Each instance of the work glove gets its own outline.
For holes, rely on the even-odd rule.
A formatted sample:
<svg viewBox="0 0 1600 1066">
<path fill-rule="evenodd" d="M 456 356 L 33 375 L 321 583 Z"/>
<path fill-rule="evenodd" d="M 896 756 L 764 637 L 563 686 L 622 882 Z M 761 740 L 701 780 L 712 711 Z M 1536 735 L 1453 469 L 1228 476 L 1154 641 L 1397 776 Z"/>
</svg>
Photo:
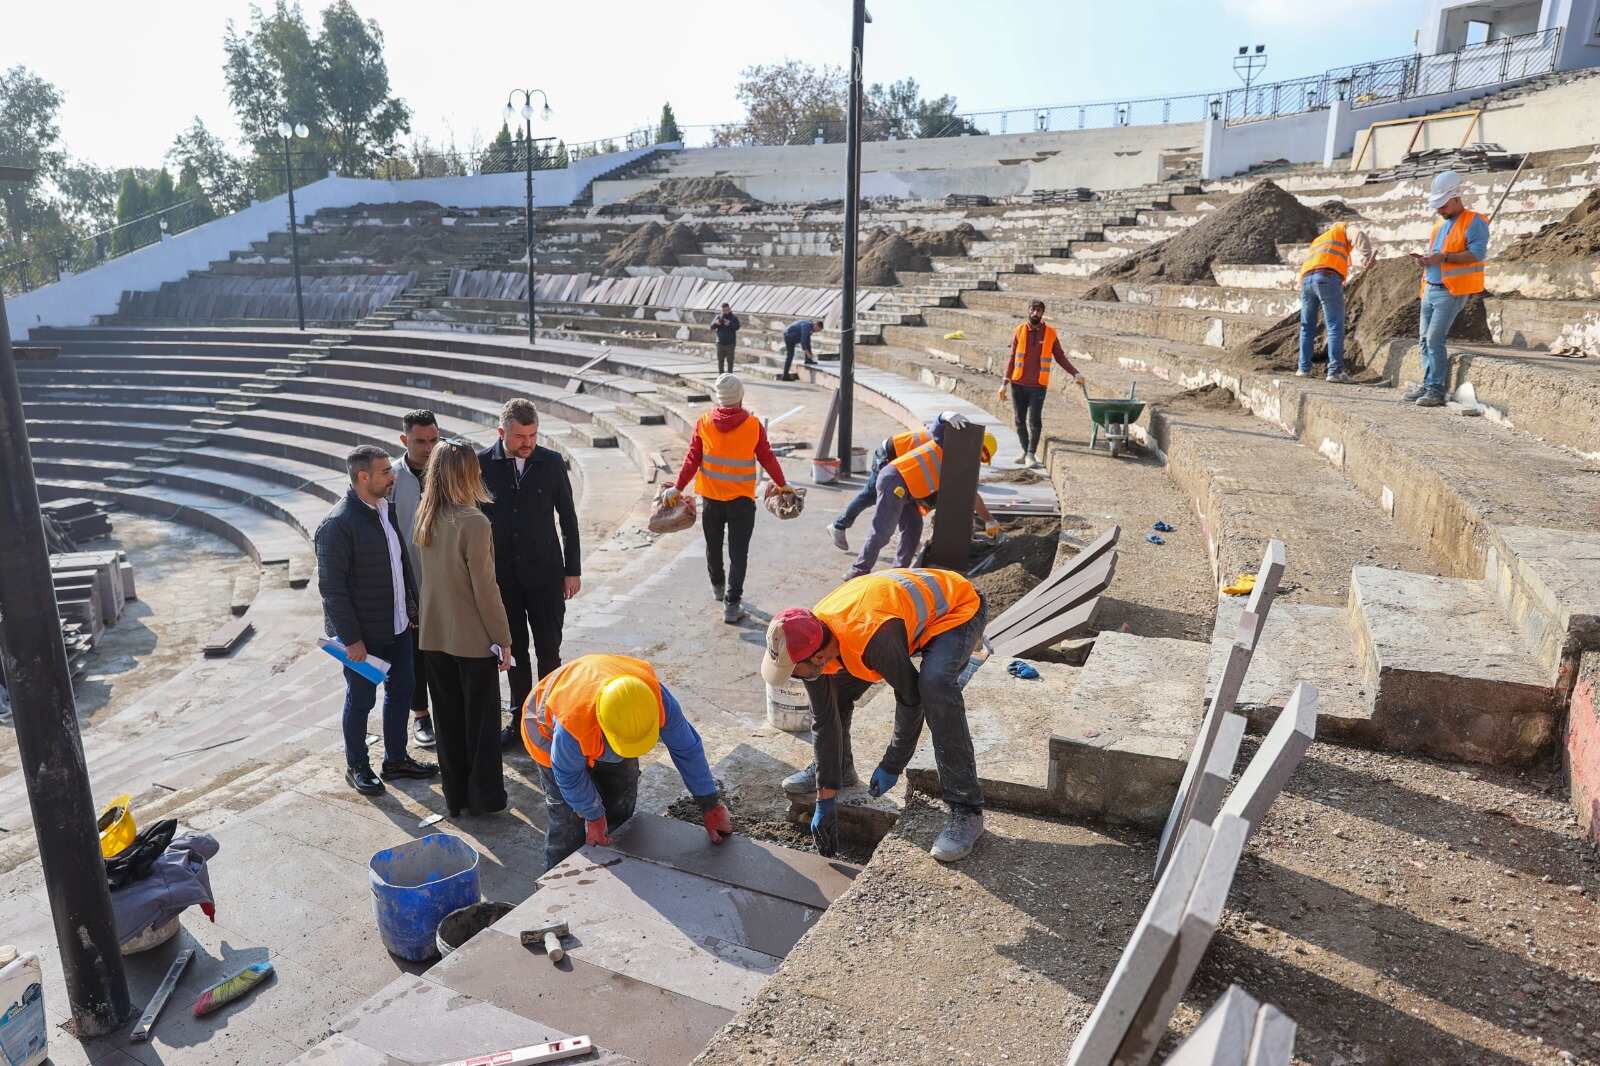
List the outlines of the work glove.
<svg viewBox="0 0 1600 1066">
<path fill-rule="evenodd" d="M 838 846 L 838 817 L 836 808 L 837 800 L 831 797 L 826 799 L 818 798 L 810 826 L 818 853 L 825 857 L 831 857 L 837 854 Z"/>
<path fill-rule="evenodd" d="M 607 819 L 603 815 L 597 819 L 585 820 L 585 828 L 586 844 L 591 845 L 606 846 L 611 843 L 608 833 Z"/>
<path fill-rule="evenodd" d="M 941 420 L 953 428 L 958 430 L 966 428 L 970 424 L 970 420 L 966 416 L 954 411 L 946 411 L 941 414 Z"/>
<path fill-rule="evenodd" d="M 669 508 L 677 506 L 681 498 L 681 493 L 677 488 L 668 486 L 662 490 L 659 499 L 664 506 Z"/>
<path fill-rule="evenodd" d="M 891 774 L 880 765 L 871 773 L 868 791 L 870 796 L 879 797 L 893 789 L 899 779 L 899 774 Z"/>
<path fill-rule="evenodd" d="M 726 805 L 720 802 L 713 807 L 702 812 L 702 820 L 712 845 L 720 845 L 734 832 L 730 812 Z"/>
</svg>

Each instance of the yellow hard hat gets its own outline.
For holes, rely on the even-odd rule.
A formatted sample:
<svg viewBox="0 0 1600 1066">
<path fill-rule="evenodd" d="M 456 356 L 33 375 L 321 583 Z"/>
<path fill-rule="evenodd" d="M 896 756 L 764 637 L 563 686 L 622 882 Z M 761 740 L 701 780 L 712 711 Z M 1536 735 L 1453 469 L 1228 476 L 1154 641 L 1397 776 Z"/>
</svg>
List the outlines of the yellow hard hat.
<svg viewBox="0 0 1600 1066">
<path fill-rule="evenodd" d="M 984 434 L 981 455 L 982 462 L 987 464 L 991 462 L 998 449 L 997 441 L 993 433 L 986 430 Z"/>
<path fill-rule="evenodd" d="M 637 758 L 649 752 L 659 739 L 660 723 L 660 705 L 649 685 L 639 678 L 629 675 L 618 675 L 602 686 L 596 700 L 596 715 L 605 739 L 616 754 L 624 758 Z"/>
<path fill-rule="evenodd" d="M 137 829 L 131 810 L 130 795 L 124 794 L 119 796 L 103 810 L 98 820 L 100 847 L 104 858 L 112 858 L 130 846 L 137 837 Z"/>
</svg>

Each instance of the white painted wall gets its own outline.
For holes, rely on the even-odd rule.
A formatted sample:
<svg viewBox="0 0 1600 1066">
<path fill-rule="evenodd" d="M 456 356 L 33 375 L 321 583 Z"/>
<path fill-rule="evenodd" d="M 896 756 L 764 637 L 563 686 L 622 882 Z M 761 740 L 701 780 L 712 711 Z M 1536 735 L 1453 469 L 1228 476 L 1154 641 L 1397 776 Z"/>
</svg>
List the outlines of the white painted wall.
<svg viewBox="0 0 1600 1066">
<path fill-rule="evenodd" d="M 1467 19 L 1491 22 L 1493 37 L 1559 27 L 1563 31 L 1557 69 L 1566 70 L 1600 66 L 1600 0 L 1425 0 L 1422 24 L 1417 34 L 1417 46 L 1424 55 L 1432 55 L 1461 47 Z"/>
<path fill-rule="evenodd" d="M 1510 100 L 1486 109 L 1471 132 L 1471 139 L 1500 144 L 1508 151 L 1519 153 L 1600 144 L 1600 80 L 1592 77 Z M 1405 124 L 1376 130 L 1362 164 L 1363 169 L 1392 166 L 1399 162 L 1411 141 L 1414 125 Z M 1415 150 L 1458 146 L 1468 133 L 1469 118 L 1454 118 L 1425 123 L 1416 139 Z M 1356 113 L 1365 117 L 1370 108 Z"/>
<path fill-rule="evenodd" d="M 1324 155 L 1329 113 L 1323 109 L 1274 119 L 1266 119 L 1229 126 L 1219 119 L 1207 119 L 1204 124 L 1203 141 L 1205 152 L 1201 175 L 1207 179 L 1228 177 L 1270 160 L 1283 159 L 1293 163 L 1321 162 Z"/>
</svg>

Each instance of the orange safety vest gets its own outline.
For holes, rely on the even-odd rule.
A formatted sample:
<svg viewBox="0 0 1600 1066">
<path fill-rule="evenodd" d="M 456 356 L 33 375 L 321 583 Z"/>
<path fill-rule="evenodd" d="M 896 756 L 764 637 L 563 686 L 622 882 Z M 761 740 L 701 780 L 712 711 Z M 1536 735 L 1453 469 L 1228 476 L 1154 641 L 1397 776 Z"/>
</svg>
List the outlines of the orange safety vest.
<svg viewBox="0 0 1600 1066">
<path fill-rule="evenodd" d="M 928 443 L 932 440 L 931 434 L 925 429 L 918 428 L 893 435 L 889 440 L 890 446 L 888 454 L 892 457 L 902 456 L 914 449 Z"/>
<path fill-rule="evenodd" d="M 1050 324 L 1044 323 L 1040 351 L 1038 378 L 1038 384 L 1042 387 L 1048 387 L 1053 354 L 1057 340 L 1056 332 Z M 1024 322 L 1015 329 L 1013 343 L 1013 367 L 1011 375 L 1011 381 L 1022 381 L 1024 376 L 1024 366 L 1027 343 L 1028 324 Z"/>
<path fill-rule="evenodd" d="M 703 498 L 725 501 L 742 497 L 755 498 L 758 475 L 755 455 L 761 432 L 760 422 L 752 414 L 732 430 L 722 431 L 714 425 L 712 415 L 708 413 L 699 420 L 696 428 L 702 443 L 702 462 L 695 481 L 696 492 Z"/>
<path fill-rule="evenodd" d="M 841 668 L 863 681 L 878 682 L 882 676 L 868 668 L 861 659 L 867 645 L 884 623 L 897 618 L 905 625 L 909 653 L 916 654 L 939 635 L 962 625 L 976 615 L 980 605 L 979 594 L 970 581 L 954 571 L 917 568 L 888 570 L 857 577 L 839 586 L 812 609 L 839 642 L 841 658 L 824 668 L 824 673 L 838 673 Z"/>
<path fill-rule="evenodd" d="M 1342 278 L 1347 278 L 1352 245 L 1347 235 L 1345 222 L 1338 222 L 1318 236 L 1311 244 L 1308 256 L 1300 268 L 1299 277 L 1303 279 L 1311 271 L 1324 269 L 1335 271 Z"/>
<path fill-rule="evenodd" d="M 606 751 L 606 742 L 596 714 L 595 704 L 600 689 L 619 674 L 637 677 L 650 686 L 660 707 L 660 726 L 665 727 L 666 713 L 660 683 L 652 666 L 641 659 L 609 654 L 590 654 L 567 662 L 541 679 L 526 701 L 522 718 L 522 737 L 526 750 L 541 766 L 552 766 L 550 751 L 556 723 L 576 738 L 589 766 L 593 766 Z"/>
<path fill-rule="evenodd" d="M 899 472 L 913 498 L 924 501 L 938 492 L 942 465 L 942 447 L 931 439 L 928 442 L 892 460 L 890 465 Z"/>
<path fill-rule="evenodd" d="M 1485 291 L 1484 274 L 1484 262 L 1479 259 L 1466 262 L 1447 262 L 1439 264 L 1441 279 L 1446 290 L 1453 296 L 1464 296 Z M 1475 212 L 1463 209 L 1455 218 L 1445 239 L 1442 252 L 1447 254 L 1467 251 L 1467 233 L 1472 221 L 1480 216 Z M 1447 220 L 1438 218 L 1431 231 L 1428 248 L 1432 251 L 1440 229 Z M 1425 297 L 1428 283 L 1425 272 L 1419 286 L 1419 298 Z"/>
</svg>

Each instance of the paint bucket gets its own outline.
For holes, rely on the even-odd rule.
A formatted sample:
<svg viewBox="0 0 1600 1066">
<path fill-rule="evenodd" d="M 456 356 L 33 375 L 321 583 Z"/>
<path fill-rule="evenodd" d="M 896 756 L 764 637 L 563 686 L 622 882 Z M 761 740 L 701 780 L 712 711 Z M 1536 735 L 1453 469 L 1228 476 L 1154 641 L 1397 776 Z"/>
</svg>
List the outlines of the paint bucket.
<svg viewBox="0 0 1600 1066">
<path fill-rule="evenodd" d="M 14 946 L 0 946 L 0 1061 L 17 1066 L 38 1066 L 46 1061 L 48 1029 L 43 999 L 42 968 L 38 956 L 31 953 L 20 954 Z"/>
<path fill-rule="evenodd" d="M 840 469 L 840 460 L 833 458 L 812 458 L 812 473 L 814 482 L 819 485 L 830 484 L 838 480 Z"/>
<path fill-rule="evenodd" d="M 442 920 L 451 913 L 479 901 L 479 854 L 468 842 L 448 834 L 435 834 L 375 853 L 369 864 L 369 879 L 372 889 L 375 914 L 381 939 L 390 953 L 413 962 L 430 959 L 438 955 L 437 931 Z"/>
<path fill-rule="evenodd" d="M 792 680 L 781 686 L 766 685 L 766 711 L 768 723 L 773 727 L 787 732 L 802 733 L 810 731 L 812 727 L 812 714 L 809 699 L 802 683 Z"/>
<path fill-rule="evenodd" d="M 127 956 L 147 951 L 166 943 L 176 936 L 180 928 L 179 917 L 175 916 L 166 922 L 148 927 L 120 945 L 121 955 Z"/>
<path fill-rule="evenodd" d="M 514 908 L 514 904 L 492 901 L 482 901 L 451 912 L 440 922 L 436 935 L 436 943 L 440 956 L 446 956 L 463 945 L 474 936 L 510 913 Z"/>
</svg>

